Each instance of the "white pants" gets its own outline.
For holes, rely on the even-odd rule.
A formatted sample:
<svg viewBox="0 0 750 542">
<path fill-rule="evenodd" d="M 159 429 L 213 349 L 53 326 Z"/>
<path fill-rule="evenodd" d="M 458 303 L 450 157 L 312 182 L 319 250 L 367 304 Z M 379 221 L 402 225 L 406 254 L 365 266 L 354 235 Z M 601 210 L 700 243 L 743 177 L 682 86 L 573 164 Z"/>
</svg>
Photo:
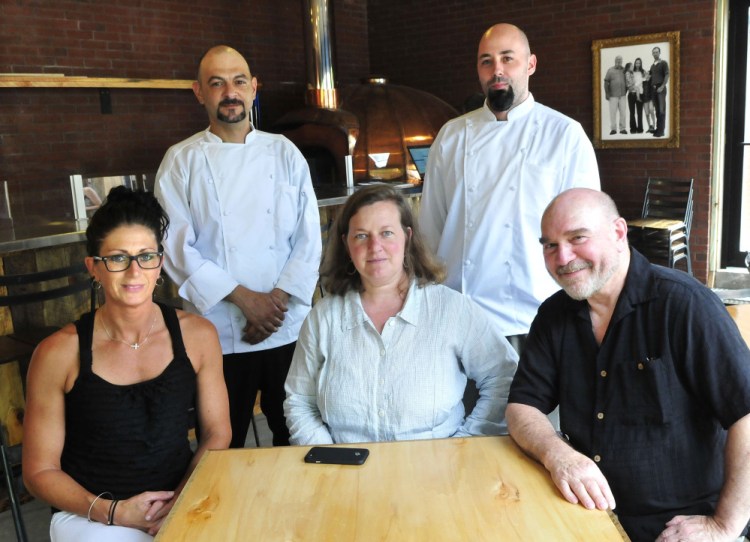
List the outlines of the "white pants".
<svg viewBox="0 0 750 542">
<path fill-rule="evenodd" d="M 625 131 L 627 110 L 627 95 L 619 97 L 610 97 L 609 100 L 610 127 L 611 131 L 617 131 L 617 115 L 619 111 L 619 131 Z"/>
<path fill-rule="evenodd" d="M 89 522 L 86 518 L 67 512 L 58 512 L 52 515 L 50 526 L 50 534 L 51 542 L 152 542 L 154 538 L 141 530 L 120 526 L 110 526 L 96 522 Z"/>
</svg>

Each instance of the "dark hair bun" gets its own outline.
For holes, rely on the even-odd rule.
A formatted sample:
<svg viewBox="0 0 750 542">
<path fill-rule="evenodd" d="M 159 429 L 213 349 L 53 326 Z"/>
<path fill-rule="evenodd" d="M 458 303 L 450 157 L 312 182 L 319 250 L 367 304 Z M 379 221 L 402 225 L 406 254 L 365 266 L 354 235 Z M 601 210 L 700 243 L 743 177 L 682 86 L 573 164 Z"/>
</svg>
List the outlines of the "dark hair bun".
<svg viewBox="0 0 750 542">
<path fill-rule="evenodd" d="M 117 186 L 111 189 L 104 202 L 93 215 L 86 231 L 88 255 L 92 256 L 97 255 L 104 239 L 112 230 L 124 225 L 141 225 L 150 229 L 154 234 L 160 249 L 169 224 L 169 220 L 165 212 L 153 194 L 143 190 L 132 190 L 123 186 Z"/>
</svg>

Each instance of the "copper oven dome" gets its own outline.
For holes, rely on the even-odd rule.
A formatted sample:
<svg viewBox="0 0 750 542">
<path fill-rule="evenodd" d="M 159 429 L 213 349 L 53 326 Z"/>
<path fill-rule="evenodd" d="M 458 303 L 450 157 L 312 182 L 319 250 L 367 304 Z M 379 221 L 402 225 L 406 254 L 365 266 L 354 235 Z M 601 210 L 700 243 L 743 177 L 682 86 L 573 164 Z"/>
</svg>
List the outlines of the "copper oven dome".
<svg viewBox="0 0 750 542">
<path fill-rule="evenodd" d="M 346 185 L 345 156 L 351 153 L 353 165 L 353 179 L 355 183 L 371 181 L 394 181 L 419 183 L 420 179 L 406 148 L 411 145 L 430 145 L 442 126 L 458 114 L 453 107 L 433 95 L 410 87 L 388 83 L 384 78 L 371 77 L 359 85 L 349 86 L 340 91 L 340 107 L 336 109 L 309 107 L 287 113 L 274 125 L 274 130 L 284 134 L 300 148 L 308 160 L 315 184 Z"/>
<path fill-rule="evenodd" d="M 361 84 L 346 88 L 340 94 L 334 85 L 330 0 L 303 0 L 303 7 L 308 80 L 307 107 L 284 114 L 274 125 L 272 130 L 283 134 L 298 146 L 307 159 L 315 185 L 346 185 L 351 182 L 380 181 L 419 182 L 419 177 L 408 153 L 407 146 L 419 144 L 430 145 L 445 122 L 458 115 L 455 109 L 435 96 L 409 87 L 390 84 L 383 78 L 369 78 Z"/>
<path fill-rule="evenodd" d="M 430 94 L 410 87 L 388 83 L 386 79 L 373 77 L 366 80 L 360 85 L 345 88 L 341 94 L 341 108 L 354 114 L 359 121 L 359 133 L 353 153 L 353 166 L 355 182 L 375 180 L 419 182 L 419 178 L 407 150 L 407 146 L 421 144 L 431 144 L 443 124 L 457 115 L 456 110 L 440 99 Z"/>
</svg>

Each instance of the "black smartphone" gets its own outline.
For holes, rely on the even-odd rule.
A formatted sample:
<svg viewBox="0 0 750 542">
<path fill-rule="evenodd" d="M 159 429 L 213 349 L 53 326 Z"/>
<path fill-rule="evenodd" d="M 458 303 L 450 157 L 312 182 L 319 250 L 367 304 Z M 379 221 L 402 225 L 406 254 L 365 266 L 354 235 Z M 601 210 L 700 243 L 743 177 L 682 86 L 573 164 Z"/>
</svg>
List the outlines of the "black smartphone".
<svg viewBox="0 0 750 542">
<path fill-rule="evenodd" d="M 312 447 L 304 457 L 306 463 L 330 464 L 351 465 L 363 465 L 369 454 L 369 449 L 359 448 L 325 447 Z"/>
</svg>

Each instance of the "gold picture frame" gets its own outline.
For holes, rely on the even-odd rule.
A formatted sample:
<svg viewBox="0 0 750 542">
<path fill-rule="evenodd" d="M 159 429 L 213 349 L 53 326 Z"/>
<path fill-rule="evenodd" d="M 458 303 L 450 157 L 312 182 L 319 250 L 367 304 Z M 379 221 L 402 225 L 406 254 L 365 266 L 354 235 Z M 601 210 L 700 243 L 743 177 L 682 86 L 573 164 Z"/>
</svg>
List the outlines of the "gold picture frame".
<svg viewBox="0 0 750 542">
<path fill-rule="evenodd" d="M 595 148 L 678 148 L 680 139 L 680 31 L 667 32 L 629 37 L 594 40 L 592 44 L 593 81 L 594 143 Z M 647 77 L 655 63 L 654 52 L 658 48 L 659 60 L 667 63 L 668 77 L 665 85 L 659 85 L 655 90 Z M 620 93 L 626 65 L 630 63 L 637 66 L 636 59 L 641 59 L 641 76 L 633 75 L 635 82 L 628 87 L 626 82 L 625 97 L 608 95 Z M 654 130 L 658 130 L 657 108 L 661 108 L 664 103 L 663 135 L 658 137 L 647 130 L 653 122 Z M 658 104 L 648 97 L 662 87 L 666 97 Z M 657 79 L 665 71 L 663 66 L 654 68 Z M 649 117 L 649 109 L 653 109 L 654 117 Z M 640 87 L 636 84 L 640 77 L 641 81 Z M 618 68 L 618 57 L 622 69 Z M 635 118 L 631 118 L 631 109 Z"/>
</svg>

